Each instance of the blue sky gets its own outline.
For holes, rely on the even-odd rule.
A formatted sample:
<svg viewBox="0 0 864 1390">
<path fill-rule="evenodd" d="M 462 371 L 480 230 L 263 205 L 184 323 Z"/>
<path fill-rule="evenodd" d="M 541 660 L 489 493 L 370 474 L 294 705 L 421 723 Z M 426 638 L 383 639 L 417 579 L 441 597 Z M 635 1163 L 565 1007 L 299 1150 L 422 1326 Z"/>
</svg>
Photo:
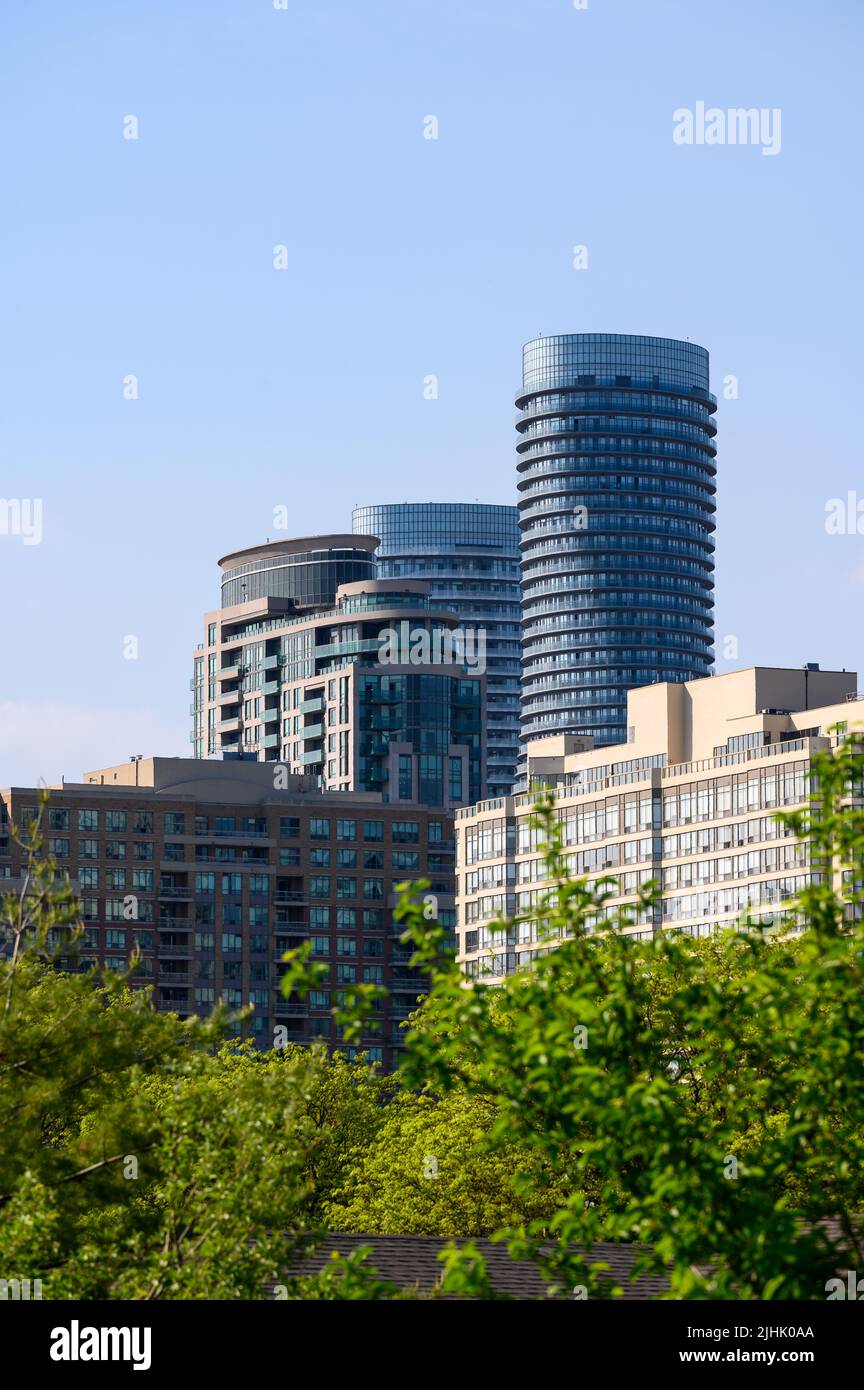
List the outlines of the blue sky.
<svg viewBox="0 0 864 1390">
<path fill-rule="evenodd" d="M 4 334 L 0 343 L 0 497 L 43 500 L 42 544 L 0 533 L 0 785 L 67 778 L 138 752 L 188 755 L 190 653 L 218 596 L 217 556 L 273 534 L 273 508 L 287 505 L 294 535 L 348 529 L 354 503 L 409 499 L 515 501 L 514 405 L 522 342 L 540 332 L 617 331 L 688 337 L 709 347 L 714 391 L 736 375 L 738 400 L 720 400 L 716 634 L 738 638 L 738 664 L 863 666 L 864 538 L 825 533 L 826 502 L 864 488 L 855 417 L 860 381 L 860 72 L 864 10 L 857 0 L 591 0 L 581 12 L 568 0 L 314 0 L 156 0 L 6 6 L 0 22 L 3 216 L 0 226 Z M 781 108 L 782 149 L 774 158 L 755 147 L 675 145 L 673 111 L 707 106 Z M 572 269 L 573 245 L 588 246 L 588 270 Z M 424 400 L 423 379 L 438 375 L 439 399 Z M 138 376 L 139 399 L 124 400 L 123 379 Z M 273 269 L 273 246 L 286 246 L 288 269 Z M 138 140 L 122 138 L 127 115 L 139 119 Z M 438 118 L 438 140 L 422 138 L 427 115 Z M 123 657 L 126 636 L 138 637 L 138 660 Z"/>
</svg>

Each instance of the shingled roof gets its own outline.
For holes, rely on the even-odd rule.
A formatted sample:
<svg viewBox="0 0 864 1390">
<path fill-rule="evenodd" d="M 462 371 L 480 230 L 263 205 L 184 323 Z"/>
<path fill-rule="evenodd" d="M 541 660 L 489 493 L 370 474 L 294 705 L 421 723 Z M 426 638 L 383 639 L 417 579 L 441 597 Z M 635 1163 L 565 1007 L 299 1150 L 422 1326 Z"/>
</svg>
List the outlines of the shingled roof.
<svg viewBox="0 0 864 1390">
<path fill-rule="evenodd" d="M 332 1252 L 348 1255 L 359 1246 L 370 1246 L 372 1250 L 367 1262 L 380 1278 L 400 1288 L 431 1294 L 441 1284 L 444 1268 L 438 1257 L 449 1241 L 440 1237 L 402 1235 L 392 1236 L 335 1233 L 325 1236 L 312 1252 L 297 1262 L 290 1271 L 292 1276 L 315 1275 L 326 1265 Z M 485 1260 L 489 1280 L 497 1293 L 519 1300 L 549 1299 L 546 1285 L 535 1265 L 530 1260 L 512 1260 L 505 1244 L 478 1238 L 472 1242 Z M 645 1301 L 659 1296 L 668 1290 L 668 1282 L 663 1277 L 644 1275 L 632 1282 L 630 1276 L 639 1251 L 638 1247 L 603 1243 L 593 1246 L 589 1262 L 608 1264 L 608 1279 L 623 1288 L 623 1299 Z M 573 1295 L 557 1294 L 558 1299 L 567 1299 Z M 455 1240 L 460 1247 L 466 1242 Z"/>
</svg>

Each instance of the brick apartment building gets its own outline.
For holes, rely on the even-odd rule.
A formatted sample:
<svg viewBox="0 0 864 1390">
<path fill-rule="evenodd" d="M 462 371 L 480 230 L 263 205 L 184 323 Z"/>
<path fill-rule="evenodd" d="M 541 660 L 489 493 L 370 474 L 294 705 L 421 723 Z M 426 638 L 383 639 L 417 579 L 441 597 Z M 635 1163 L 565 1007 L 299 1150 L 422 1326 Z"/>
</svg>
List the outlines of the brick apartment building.
<svg viewBox="0 0 864 1390">
<path fill-rule="evenodd" d="M 83 782 L 52 787 L 44 822 L 48 849 L 79 895 L 84 934 L 68 967 L 85 969 L 95 963 L 122 971 L 136 945 L 142 954 L 136 983 L 151 987 L 158 1010 L 206 1016 L 220 997 L 233 1007 L 251 1003 L 255 1013 L 243 1032 L 272 1047 L 278 1026 L 299 1043 L 322 1037 L 333 1048 L 346 1047 L 330 1014 L 342 991 L 356 983 L 384 984 L 390 993 L 351 1052 L 361 1049 L 388 1070 L 396 1061 L 404 1021 L 424 987 L 424 978 L 407 966 L 411 952 L 399 944 L 400 927 L 394 923 L 395 883 L 428 878 L 443 923 L 454 925 L 452 819 L 444 812 L 410 802 L 386 803 L 379 793 L 327 792 L 270 764 L 152 757 L 85 774 Z M 38 813 L 39 789 L 14 788 L 0 793 L 0 892 L 21 887 L 22 853 L 10 825 L 24 828 Z M 283 1000 L 279 987 L 283 952 L 311 940 L 313 958 L 328 965 L 327 981 L 304 1000 Z"/>
</svg>

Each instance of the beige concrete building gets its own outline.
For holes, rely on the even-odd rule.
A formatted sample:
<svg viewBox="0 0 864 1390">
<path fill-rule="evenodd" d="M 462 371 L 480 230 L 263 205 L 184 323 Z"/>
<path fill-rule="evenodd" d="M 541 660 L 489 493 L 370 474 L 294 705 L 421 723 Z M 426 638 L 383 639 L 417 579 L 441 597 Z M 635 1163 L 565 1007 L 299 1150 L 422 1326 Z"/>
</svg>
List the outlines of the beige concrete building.
<svg viewBox="0 0 864 1390">
<path fill-rule="evenodd" d="M 653 879 L 662 887 L 662 904 L 635 916 L 630 932 L 644 937 L 668 928 L 702 936 L 748 912 L 754 919 L 794 926 L 782 907 L 810 878 L 809 846 L 787 834 L 774 818 L 775 811 L 805 805 L 813 755 L 837 742 L 835 727 L 864 728 L 864 697 L 858 693 L 856 673 L 822 671 L 812 665 L 800 670 L 754 668 L 678 684 L 664 683 L 632 690 L 628 696 L 628 743 L 594 749 L 591 739 L 562 734 L 529 744 L 529 779 L 554 789 L 570 869 L 575 876 L 612 877 L 615 892 L 594 926 L 621 906 L 634 905 L 640 888 Z M 456 813 L 458 955 L 467 974 L 500 977 L 526 965 L 552 943 L 537 941 L 535 924 L 518 922 L 503 932 L 490 928 L 495 917 L 519 917 L 548 889 L 537 830 L 529 824 L 535 797 L 524 795 L 485 801 Z"/>
</svg>

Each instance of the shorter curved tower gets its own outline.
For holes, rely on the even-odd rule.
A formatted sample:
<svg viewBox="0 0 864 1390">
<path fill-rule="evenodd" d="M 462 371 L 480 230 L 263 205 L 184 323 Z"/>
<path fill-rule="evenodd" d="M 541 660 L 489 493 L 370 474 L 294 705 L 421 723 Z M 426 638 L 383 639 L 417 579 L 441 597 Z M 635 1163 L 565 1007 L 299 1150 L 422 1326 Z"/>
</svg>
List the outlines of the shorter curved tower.
<svg viewBox="0 0 864 1390">
<path fill-rule="evenodd" d="M 373 535 L 334 535 L 280 540 L 226 554 L 218 562 L 223 571 L 221 601 L 223 609 L 261 597 L 290 599 L 299 610 L 333 605 L 339 585 L 376 577 L 373 554 L 378 540 Z"/>
<path fill-rule="evenodd" d="M 464 627 L 484 631 L 486 648 L 487 727 L 487 775 L 489 796 L 509 795 L 515 778 L 518 748 L 521 639 L 521 606 L 518 510 L 510 505 L 429 502 L 361 506 L 354 509 L 352 520 L 353 532 L 380 537 L 376 558 L 378 576 L 389 579 L 418 579 L 429 583 L 432 598 L 441 606 L 456 614 Z"/>
</svg>

